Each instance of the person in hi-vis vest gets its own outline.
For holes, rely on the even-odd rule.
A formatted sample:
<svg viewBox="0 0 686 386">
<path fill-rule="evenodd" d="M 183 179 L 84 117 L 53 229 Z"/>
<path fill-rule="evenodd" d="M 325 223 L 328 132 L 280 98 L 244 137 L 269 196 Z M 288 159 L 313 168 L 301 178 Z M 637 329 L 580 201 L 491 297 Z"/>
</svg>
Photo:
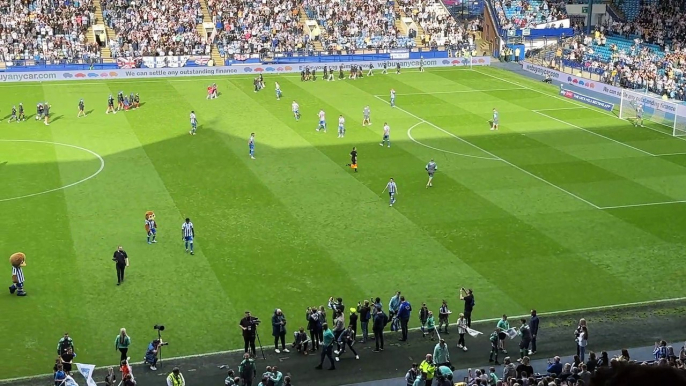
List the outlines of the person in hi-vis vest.
<svg viewBox="0 0 686 386">
<path fill-rule="evenodd" d="M 185 386 L 185 381 L 178 367 L 175 367 L 172 372 L 168 375 L 167 380 L 167 386 Z"/>
</svg>

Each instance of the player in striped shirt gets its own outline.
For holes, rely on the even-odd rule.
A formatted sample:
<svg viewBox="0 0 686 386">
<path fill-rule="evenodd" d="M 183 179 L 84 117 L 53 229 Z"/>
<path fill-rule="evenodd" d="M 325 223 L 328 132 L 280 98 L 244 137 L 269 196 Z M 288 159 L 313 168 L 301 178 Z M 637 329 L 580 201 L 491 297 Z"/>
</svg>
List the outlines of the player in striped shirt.
<svg viewBox="0 0 686 386">
<path fill-rule="evenodd" d="M 345 134 L 345 118 L 341 115 L 340 114 L 338 121 L 338 138 L 343 138 Z"/>
<path fill-rule="evenodd" d="M 494 108 L 493 109 L 493 117 L 491 123 L 491 129 L 489 130 L 498 130 L 499 120 L 499 115 L 498 111 Z"/>
<path fill-rule="evenodd" d="M 299 104 L 294 100 L 292 103 L 292 111 L 296 121 L 299 121 L 300 115 L 299 108 Z"/>
<path fill-rule="evenodd" d="M 195 111 L 191 111 L 190 115 L 191 131 L 189 131 L 190 136 L 191 135 L 195 135 L 197 130 L 197 118 L 194 112 Z"/>
<path fill-rule="evenodd" d="M 251 133 L 248 143 L 249 145 L 249 154 L 251 159 L 255 159 L 254 155 L 255 145 L 255 133 Z"/>
<path fill-rule="evenodd" d="M 320 111 L 318 114 L 319 120 L 319 124 L 317 129 L 315 130 L 319 132 L 321 129 L 325 134 L 326 132 L 326 121 L 325 114 L 324 110 L 320 110 Z"/>
<path fill-rule="evenodd" d="M 392 89 L 390 91 L 390 105 L 391 107 L 395 107 L 396 90 Z"/>
<path fill-rule="evenodd" d="M 279 83 L 277 82 L 275 82 L 275 87 L 276 97 L 277 101 L 278 99 L 279 101 L 282 95 L 282 94 Z"/>
<path fill-rule="evenodd" d="M 384 122 L 383 130 L 383 134 L 382 141 L 380 144 L 380 146 L 384 147 L 384 143 L 388 143 L 387 144 L 390 149 L 391 144 L 390 141 L 390 128 L 386 122 Z"/>
<path fill-rule="evenodd" d="M 395 197 L 398 193 L 397 185 L 396 184 L 393 178 L 390 178 L 390 179 L 386 186 L 382 192 L 388 191 L 389 193 L 390 201 L 389 199 L 390 205 L 388 205 L 392 207 L 396 200 Z"/>
<path fill-rule="evenodd" d="M 193 245 L 194 235 L 194 228 L 192 223 L 189 218 L 186 218 L 184 223 L 182 225 L 182 238 L 185 243 L 185 251 L 188 253 L 190 249 L 190 255 L 194 255 Z"/>
<path fill-rule="evenodd" d="M 370 109 L 368 105 L 363 109 L 363 120 L 362 125 L 364 126 L 371 125 L 370 116 Z"/>
<path fill-rule="evenodd" d="M 420 56 L 419 68 L 419 72 L 424 72 L 424 61 L 423 56 Z"/>
<path fill-rule="evenodd" d="M 437 170 L 437 165 L 434 161 L 434 159 L 431 159 L 429 163 L 426 165 L 425 170 L 427 171 L 429 178 L 427 183 L 426 188 L 431 187 L 432 187 L 432 182 L 434 174 Z"/>
</svg>

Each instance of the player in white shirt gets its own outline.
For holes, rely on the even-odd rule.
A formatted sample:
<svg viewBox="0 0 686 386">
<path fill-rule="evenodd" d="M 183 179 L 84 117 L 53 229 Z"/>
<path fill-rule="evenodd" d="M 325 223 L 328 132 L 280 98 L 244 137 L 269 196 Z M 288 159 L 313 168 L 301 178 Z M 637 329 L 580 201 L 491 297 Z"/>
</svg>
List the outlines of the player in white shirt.
<svg viewBox="0 0 686 386">
<path fill-rule="evenodd" d="M 299 104 L 295 101 L 293 101 L 292 104 L 292 111 L 296 121 L 299 121 L 300 115 L 299 108 Z"/>
<path fill-rule="evenodd" d="M 343 138 L 345 134 L 345 118 L 341 115 L 340 114 L 338 121 L 338 138 Z"/>
<path fill-rule="evenodd" d="M 320 111 L 318 114 L 319 120 L 319 124 L 317 129 L 315 130 L 319 132 L 321 129 L 325 134 L 327 130 L 326 127 L 326 123 L 325 114 L 324 110 L 320 110 Z"/>
<path fill-rule="evenodd" d="M 390 139 L 390 128 L 386 122 L 385 121 L 383 128 L 383 136 L 382 141 L 380 144 L 380 146 L 384 147 L 384 143 L 388 143 L 387 144 L 390 149 L 391 144 Z"/>
<path fill-rule="evenodd" d="M 282 94 L 279 83 L 277 82 L 275 82 L 275 86 L 276 98 L 278 100 L 280 100 Z"/>
<path fill-rule="evenodd" d="M 197 119 L 195 114 L 194 111 L 191 111 L 190 115 L 191 131 L 189 131 L 189 134 L 194 135 L 196 134 L 197 126 Z"/>
<path fill-rule="evenodd" d="M 391 107 L 395 107 L 395 103 L 396 91 L 393 89 L 391 89 L 390 92 L 390 105 Z"/>
</svg>

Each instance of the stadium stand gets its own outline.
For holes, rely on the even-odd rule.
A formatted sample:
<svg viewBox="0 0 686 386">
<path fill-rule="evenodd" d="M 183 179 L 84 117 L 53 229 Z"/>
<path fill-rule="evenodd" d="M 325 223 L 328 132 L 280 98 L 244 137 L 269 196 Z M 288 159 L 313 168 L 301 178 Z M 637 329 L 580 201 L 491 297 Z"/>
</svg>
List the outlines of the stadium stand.
<svg viewBox="0 0 686 386">
<path fill-rule="evenodd" d="M 672 0 L 657 1 L 645 1 L 641 7 L 635 9 L 637 1 L 627 1 L 622 7 L 627 16 L 635 15 L 630 21 L 624 22 L 616 21 L 602 27 L 589 36 L 582 36 L 573 40 L 564 51 L 562 64 L 567 67 L 572 67 L 598 75 L 604 82 L 631 89 L 646 89 L 661 96 L 682 101 L 686 100 L 686 78 L 683 73 L 686 69 L 686 50 L 681 43 L 686 37 L 686 24 L 683 20 L 686 13 L 680 1 Z"/>
<path fill-rule="evenodd" d="M 38 63 L 66 63 L 93 58 L 97 58 L 100 54 L 98 45 L 87 41 L 86 35 L 90 25 L 94 22 L 92 0 L 55 2 L 0 0 L 0 58 L 3 62 L 30 61 Z"/>
<path fill-rule="evenodd" d="M 437 47 L 440 46 L 457 46 L 456 49 L 474 49 L 474 36 L 468 32 L 478 30 L 479 24 L 479 20 L 475 19 L 469 22 L 466 29 L 462 22 L 458 23 L 448 11 L 444 4 L 439 1 L 422 2 L 410 0 L 400 0 L 400 9 L 407 15 L 411 15 L 412 19 L 421 26 L 423 34 L 420 38 L 423 46 Z"/>
<path fill-rule="evenodd" d="M 410 48 L 416 45 L 414 40 L 402 32 L 396 25 L 396 20 L 399 16 L 393 6 L 393 2 L 384 0 L 326 0 L 322 1 L 310 0 L 305 0 L 303 6 L 309 18 L 317 21 L 324 29 L 326 33 L 321 36 L 323 46 L 330 51 L 382 48 Z"/>
<path fill-rule="evenodd" d="M 210 46 L 205 37 L 201 36 L 197 29 L 197 25 L 203 21 L 200 0 L 101 0 L 105 23 L 116 32 L 116 37 L 107 42 L 113 57 L 124 56 L 128 57 L 176 55 L 201 55 L 210 53 Z"/>
<path fill-rule="evenodd" d="M 528 28 L 540 24 L 549 23 L 554 25 L 555 21 L 563 19 L 567 17 L 566 13 L 565 2 L 555 2 L 543 0 L 532 0 L 528 1 L 524 0 L 507 0 L 503 1 L 499 0 L 491 0 L 491 3 L 497 17 L 496 18 L 502 29 L 507 29 Z"/>
<path fill-rule="evenodd" d="M 299 21 L 300 8 L 294 0 L 267 0 L 260 2 L 254 2 L 243 0 L 208 0 L 208 9 L 218 32 L 215 42 L 221 54 L 230 56 L 271 52 L 292 52 L 312 49 L 312 45 L 309 41 L 309 35 L 304 33 L 303 26 Z"/>
</svg>

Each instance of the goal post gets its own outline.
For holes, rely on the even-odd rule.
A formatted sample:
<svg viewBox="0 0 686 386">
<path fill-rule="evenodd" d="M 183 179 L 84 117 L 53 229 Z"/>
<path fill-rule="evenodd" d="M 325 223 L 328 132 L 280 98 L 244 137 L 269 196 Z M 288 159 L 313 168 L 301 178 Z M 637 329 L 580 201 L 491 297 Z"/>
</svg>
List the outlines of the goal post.
<svg viewBox="0 0 686 386">
<path fill-rule="evenodd" d="M 686 136 L 686 112 L 686 108 L 682 108 L 676 103 L 670 101 L 666 101 L 656 96 L 624 89 L 621 96 L 619 118 L 630 121 L 636 125 L 649 121 L 656 123 L 670 129 L 673 136 Z"/>
</svg>

